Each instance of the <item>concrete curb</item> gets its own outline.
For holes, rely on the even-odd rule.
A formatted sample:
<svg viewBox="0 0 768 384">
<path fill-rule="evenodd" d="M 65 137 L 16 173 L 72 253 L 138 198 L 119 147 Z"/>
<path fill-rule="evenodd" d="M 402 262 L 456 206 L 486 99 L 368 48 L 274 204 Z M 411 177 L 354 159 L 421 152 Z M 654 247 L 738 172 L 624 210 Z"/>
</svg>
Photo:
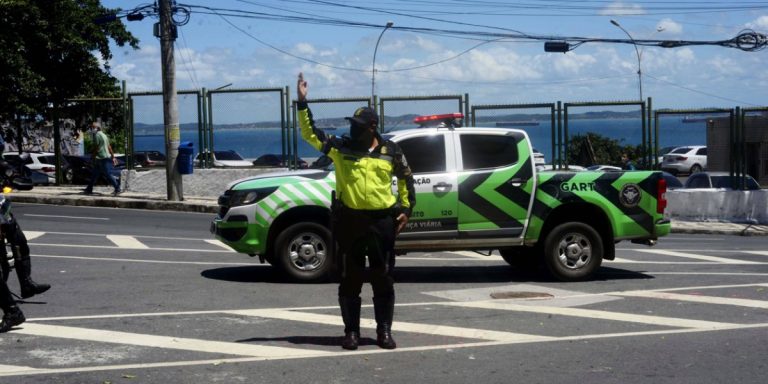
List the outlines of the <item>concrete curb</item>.
<svg viewBox="0 0 768 384">
<path fill-rule="evenodd" d="M 218 206 L 215 200 L 200 200 L 170 201 L 143 197 L 131 196 L 128 192 L 116 197 L 108 193 L 102 193 L 96 192 L 92 195 L 85 195 L 79 193 L 55 195 L 27 193 L 21 194 L 14 194 L 11 198 L 13 202 L 42 204 L 120 208 L 155 210 L 178 211 L 187 212 L 210 213 L 215 214 L 218 210 Z"/>
</svg>

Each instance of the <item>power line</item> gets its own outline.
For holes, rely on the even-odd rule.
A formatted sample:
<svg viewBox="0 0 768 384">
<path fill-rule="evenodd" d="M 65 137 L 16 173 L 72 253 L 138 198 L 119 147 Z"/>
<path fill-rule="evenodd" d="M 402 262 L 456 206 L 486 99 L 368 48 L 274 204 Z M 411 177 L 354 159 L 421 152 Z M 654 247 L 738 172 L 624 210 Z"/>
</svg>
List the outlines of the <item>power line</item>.
<svg viewBox="0 0 768 384">
<path fill-rule="evenodd" d="M 727 101 L 729 101 L 757 107 L 762 106 L 745 101 L 733 99 L 710 93 L 698 90 L 678 84 L 662 79 L 646 74 L 645 76 L 660 82 L 695 93 L 701 94 L 707 96 Z"/>
</svg>

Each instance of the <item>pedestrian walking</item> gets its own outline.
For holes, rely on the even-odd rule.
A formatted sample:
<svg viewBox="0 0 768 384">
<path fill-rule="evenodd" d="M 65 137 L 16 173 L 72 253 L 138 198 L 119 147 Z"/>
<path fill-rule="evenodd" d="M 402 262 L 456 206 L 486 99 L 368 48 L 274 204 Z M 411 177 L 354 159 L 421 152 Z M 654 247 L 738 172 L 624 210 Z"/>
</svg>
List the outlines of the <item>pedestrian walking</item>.
<svg viewBox="0 0 768 384">
<path fill-rule="evenodd" d="M 625 170 L 636 170 L 636 167 L 634 163 L 630 160 L 628 155 L 627 153 L 623 153 L 621 157 L 622 169 Z"/>
<path fill-rule="evenodd" d="M 333 209 L 334 237 L 338 244 L 336 260 L 340 260 L 341 280 L 338 290 L 338 297 L 345 333 L 341 345 L 344 349 L 353 350 L 358 348 L 360 333 L 361 290 L 367 255 L 372 289 L 378 346 L 385 349 L 395 349 L 396 345 L 391 333 L 395 301 L 394 280 L 392 276 L 395 237 L 406 225 L 416 202 L 413 177 L 405 156 L 397 144 L 381 137 L 377 131 L 378 118 L 374 110 L 368 107 L 358 108 L 352 117 L 345 118 L 350 121 L 350 135 L 339 137 L 328 135 L 316 127 L 307 103 L 308 85 L 301 72 L 298 77 L 298 116 L 302 138 L 315 148 L 332 159 L 335 164 L 337 209 Z M 397 196 L 392 191 L 392 175 L 397 177 Z"/>
<path fill-rule="evenodd" d="M 92 194 L 94 185 L 102 174 L 106 179 L 114 188 L 113 197 L 121 193 L 119 182 L 112 176 L 113 166 L 117 164 L 117 160 L 115 156 L 107 136 L 102 130 L 100 123 L 93 122 L 90 129 L 93 138 L 92 143 L 92 174 L 88 186 L 82 191 L 86 194 Z"/>
</svg>

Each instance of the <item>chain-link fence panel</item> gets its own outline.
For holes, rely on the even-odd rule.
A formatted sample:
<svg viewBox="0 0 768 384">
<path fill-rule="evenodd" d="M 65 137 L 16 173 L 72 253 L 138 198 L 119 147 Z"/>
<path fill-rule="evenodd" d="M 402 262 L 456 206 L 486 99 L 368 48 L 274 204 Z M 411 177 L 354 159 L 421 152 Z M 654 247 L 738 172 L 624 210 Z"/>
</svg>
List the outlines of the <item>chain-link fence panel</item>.
<svg viewBox="0 0 768 384">
<path fill-rule="evenodd" d="M 471 110 L 471 126 L 488 127 L 500 127 L 520 129 L 526 131 L 536 152 L 543 154 L 543 158 L 534 159 L 538 164 L 547 163 L 555 163 L 556 143 L 556 104 L 520 104 L 498 105 L 472 105 Z"/>
<path fill-rule="evenodd" d="M 341 98 L 339 99 L 313 99 L 307 100 L 312 113 L 316 128 L 320 129 L 330 135 L 338 136 L 349 135 L 350 123 L 344 118 L 352 116 L 357 108 L 364 107 L 370 107 L 370 99 L 366 98 Z M 301 138 L 296 115 L 296 103 L 294 100 L 293 107 L 293 127 L 290 140 L 291 145 L 293 149 L 290 153 L 295 153 L 299 158 L 307 162 L 310 167 L 321 167 L 327 165 L 323 158 L 323 154 L 311 146 Z"/>
<path fill-rule="evenodd" d="M 247 89 L 217 90 L 208 92 L 208 126 L 205 137 L 206 143 L 205 149 L 214 154 L 213 158 L 206 156 L 207 164 L 215 166 L 238 166 L 237 160 L 245 167 L 247 161 L 250 165 L 265 166 L 288 166 L 290 150 L 288 147 L 289 139 L 287 127 L 287 114 L 285 104 L 286 88 L 265 88 L 263 89 Z"/>
<path fill-rule="evenodd" d="M 129 167 L 145 168 L 152 167 L 165 167 L 168 140 L 165 136 L 165 131 L 162 92 L 147 92 L 145 93 L 132 93 L 128 95 L 132 111 L 131 120 L 132 129 L 128 147 L 129 161 Z M 193 142 L 195 149 L 200 148 L 200 134 L 202 127 L 202 117 L 200 113 L 200 93 L 196 91 L 178 91 L 177 100 L 181 142 Z"/>
<path fill-rule="evenodd" d="M 660 169 L 676 175 L 687 175 L 703 170 L 712 169 L 720 171 L 727 171 L 734 168 L 737 160 L 733 155 L 732 148 L 737 139 L 735 113 L 733 109 L 706 109 L 662 109 L 654 111 L 653 127 L 651 131 L 654 138 L 652 148 L 654 169 Z M 703 154 L 693 154 L 692 148 L 704 147 Z"/>
<path fill-rule="evenodd" d="M 617 102 L 593 102 L 563 103 L 563 117 L 562 130 L 558 129 L 558 142 L 562 143 L 563 156 L 558 158 L 564 160 L 564 166 L 575 165 L 585 167 L 596 165 L 622 168 L 628 166 L 622 159 L 624 153 L 637 169 L 651 169 L 649 151 L 649 135 L 647 131 L 645 103 L 615 101 Z"/>
<path fill-rule="evenodd" d="M 465 108 L 464 97 L 460 95 L 447 95 L 445 96 L 423 96 L 401 97 L 382 97 L 379 101 L 379 108 L 378 112 L 380 117 L 379 127 L 382 132 L 388 132 L 401 129 L 415 128 L 419 125 L 412 120 L 419 115 L 428 115 L 443 114 L 456 112 L 465 113 Z M 467 121 L 467 115 L 464 120 Z"/>
</svg>

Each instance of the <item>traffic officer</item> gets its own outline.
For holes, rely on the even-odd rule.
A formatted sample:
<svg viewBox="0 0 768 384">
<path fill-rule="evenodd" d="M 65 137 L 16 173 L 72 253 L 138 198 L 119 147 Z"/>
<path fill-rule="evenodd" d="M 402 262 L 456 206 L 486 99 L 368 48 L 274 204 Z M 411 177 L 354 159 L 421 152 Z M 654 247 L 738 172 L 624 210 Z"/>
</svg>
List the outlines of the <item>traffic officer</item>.
<svg viewBox="0 0 768 384">
<path fill-rule="evenodd" d="M 334 236 L 338 244 L 337 253 L 341 271 L 341 282 L 338 289 L 338 298 L 345 329 L 341 347 L 350 350 L 357 350 L 360 334 L 360 323 L 361 293 L 366 256 L 369 262 L 375 317 L 377 324 L 377 346 L 386 349 L 397 348 L 391 332 L 395 301 L 394 282 L 390 272 L 394 264 L 394 247 L 395 237 L 406 225 L 415 203 L 415 196 L 412 173 L 400 148 L 396 143 L 384 139 L 377 133 L 378 117 L 374 110 L 368 107 L 358 108 L 352 117 L 345 118 L 350 121 L 350 135 L 339 137 L 328 135 L 316 128 L 307 103 L 308 86 L 301 72 L 298 76 L 298 117 L 302 138 L 315 148 L 332 159 L 335 165 L 336 189 L 339 209 L 334 209 Z M 392 175 L 397 177 L 397 197 L 392 191 Z"/>
<path fill-rule="evenodd" d="M 0 333 L 4 333 L 10 331 L 13 327 L 21 324 L 26 320 L 24 315 L 17 305 L 11 294 L 11 293 L 4 280 L 0 280 L 0 309 L 2 309 L 4 313 L 1 321 L 0 322 Z"/>
</svg>

